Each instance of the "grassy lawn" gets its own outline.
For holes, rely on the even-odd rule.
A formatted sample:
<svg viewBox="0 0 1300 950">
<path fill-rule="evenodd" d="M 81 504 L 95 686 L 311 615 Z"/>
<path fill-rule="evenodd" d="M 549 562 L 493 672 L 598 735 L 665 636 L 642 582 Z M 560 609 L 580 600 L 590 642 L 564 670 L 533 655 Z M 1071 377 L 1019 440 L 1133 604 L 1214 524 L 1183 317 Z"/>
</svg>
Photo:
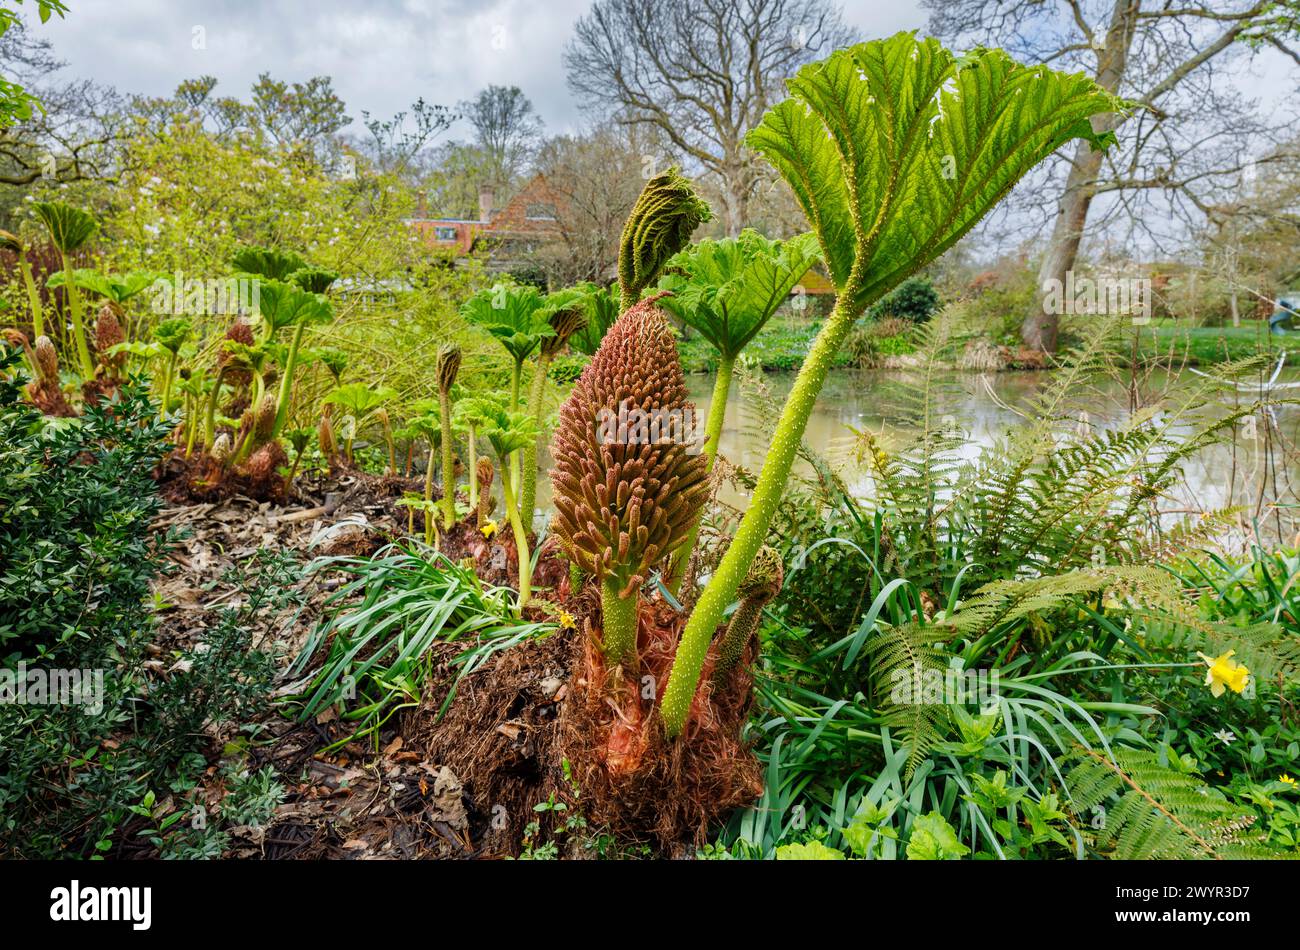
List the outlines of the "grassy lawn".
<svg viewBox="0 0 1300 950">
<path fill-rule="evenodd" d="M 1172 351 L 1179 359 L 1185 354 L 1190 362 L 1205 364 L 1243 359 L 1261 352 L 1272 352 L 1300 344 L 1300 335 L 1270 335 L 1265 321 L 1252 321 L 1239 327 L 1192 327 L 1173 320 L 1155 322 L 1143 330 L 1141 345 L 1144 355 L 1152 356 Z"/>
</svg>

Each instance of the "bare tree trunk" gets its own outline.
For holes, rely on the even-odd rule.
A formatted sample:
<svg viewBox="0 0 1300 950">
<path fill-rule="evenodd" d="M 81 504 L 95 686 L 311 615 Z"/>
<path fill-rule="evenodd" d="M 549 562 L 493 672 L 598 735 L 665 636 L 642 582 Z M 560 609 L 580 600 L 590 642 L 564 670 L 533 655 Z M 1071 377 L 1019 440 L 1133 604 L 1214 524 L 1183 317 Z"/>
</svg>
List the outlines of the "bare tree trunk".
<svg viewBox="0 0 1300 950">
<path fill-rule="evenodd" d="M 724 206 L 721 217 L 727 237 L 736 237 L 747 224 L 749 194 L 750 188 L 743 174 L 731 170 L 723 184 L 723 196 Z"/>
<path fill-rule="evenodd" d="M 1040 266 L 1035 300 L 1022 325 L 1022 341 L 1026 347 L 1052 353 L 1056 349 L 1060 314 L 1044 312 L 1042 292 L 1049 281 L 1059 281 L 1064 286 L 1068 272 L 1074 267 L 1104 156 L 1082 141 L 1076 148 L 1050 241 Z M 1124 76 L 1141 0 L 1115 0 L 1103 47 L 1099 52 L 1095 82 L 1112 93 L 1117 91 Z M 1113 130 L 1118 123 L 1118 115 L 1093 118 L 1094 129 L 1098 132 Z"/>
</svg>

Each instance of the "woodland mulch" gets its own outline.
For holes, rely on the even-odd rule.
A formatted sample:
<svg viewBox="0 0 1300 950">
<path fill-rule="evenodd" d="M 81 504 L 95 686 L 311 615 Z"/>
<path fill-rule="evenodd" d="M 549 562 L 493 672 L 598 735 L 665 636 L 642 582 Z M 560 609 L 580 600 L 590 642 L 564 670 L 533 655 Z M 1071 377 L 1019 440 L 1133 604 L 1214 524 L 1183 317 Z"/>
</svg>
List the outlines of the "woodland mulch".
<svg viewBox="0 0 1300 950">
<path fill-rule="evenodd" d="M 324 750 L 350 734 L 332 707 L 304 723 L 293 704 L 273 704 L 255 725 L 252 743 L 240 743 L 234 728 L 210 736 L 213 748 L 244 756 L 247 769 L 273 766 L 288 792 L 269 825 L 231 829 L 230 857 L 278 859 L 471 857 L 503 853 L 518 845 L 495 836 L 489 847 L 480 831 L 492 828 L 488 819 L 471 826 L 470 816 L 491 816 L 491 808 L 473 803 L 449 761 L 464 762 L 452 742 L 434 743 L 444 753 L 434 758 L 425 747 L 438 732 L 436 706 L 394 719 L 375 742 L 352 742 L 330 753 Z M 222 607 L 237 607 L 242 594 L 232 571 L 262 550 L 288 553 L 304 564 L 319 556 L 370 554 L 406 534 L 407 512 L 395 502 L 418 485 L 409 480 L 348 473 L 338 477 L 304 481 L 284 503 L 259 502 L 241 494 L 166 507 L 155 520 L 157 530 L 180 529 L 170 557 L 175 569 L 156 580 L 155 591 L 163 605 L 151 666 L 165 676 L 170 657 L 197 646 Z M 273 615 L 255 617 L 254 644 L 280 658 L 281 678 L 273 697 L 279 701 L 302 690 L 303 680 L 288 682 L 283 671 L 301 650 L 341 578 L 323 571 L 297 580 L 291 606 Z M 198 798 L 211 807 L 226 794 L 220 764 L 213 760 Z M 504 567 L 513 560 L 513 548 L 487 552 Z M 165 497 L 184 499 L 186 493 L 162 478 Z M 430 693 L 440 703 L 446 691 L 435 687 Z M 467 695 L 477 696 L 477 683 L 470 683 Z M 410 731 L 419 742 L 411 742 L 402 732 Z M 446 647 L 446 660 L 456 652 Z"/>
<path fill-rule="evenodd" d="M 325 568 L 299 577 L 285 596 L 288 606 L 253 617 L 254 644 L 278 657 L 281 670 L 270 707 L 257 722 L 211 734 L 212 747 L 252 771 L 271 765 L 288 793 L 266 826 L 232 828 L 228 857 L 263 859 L 493 858 L 519 854 L 527 825 L 539 821 L 543 837 L 566 815 L 583 814 L 618 837 L 671 855 L 688 854 L 727 810 L 751 802 L 762 790 L 756 761 L 738 737 L 749 708 L 749 679 L 723 690 L 703 688 L 692 716 L 692 741 L 669 748 L 653 728 L 653 692 L 642 696 L 632 683 L 617 702 L 599 685 L 608 679 L 590 645 L 600 612 L 595 590 L 571 594 L 566 564 L 549 545 L 540 552 L 534 585 L 576 619 L 576 626 L 497 654 L 457 683 L 454 700 L 441 710 L 457 673 L 451 662 L 460 648 L 446 643 L 434 647 L 434 674 L 418 707 L 402 710 L 366 741 L 346 741 L 353 730 L 332 706 L 303 721 L 292 698 L 303 693 L 314 667 L 289 680 L 288 671 L 344 577 Z M 290 555 L 303 565 L 321 556 L 367 556 L 408 534 L 410 511 L 397 502 L 422 487 L 414 480 L 342 471 L 331 477 L 302 480 L 284 501 L 257 501 L 229 487 L 227 496 L 175 504 L 159 513 L 155 527 L 182 529 L 171 555 L 175 568 L 155 583 L 162 609 L 156 661 L 164 675 L 169 657 L 194 648 L 217 618 L 216 608 L 237 606 L 243 593 L 232 570 L 264 550 Z M 517 584 L 515 550 L 509 531 L 486 540 L 468 518 L 441 539 L 441 550 L 455 560 L 470 558 L 486 584 Z M 645 677 L 663 690 L 684 615 L 657 601 L 642 614 L 639 649 Z M 213 759 L 198 797 L 211 810 L 226 793 L 223 763 Z M 164 497 L 185 499 L 184 468 L 160 473 Z M 563 838 L 566 858 L 585 856 L 574 835 Z M 567 812 L 539 812 L 535 806 L 552 799 L 566 803 Z M 596 795 L 578 803 L 574 776 Z"/>
</svg>

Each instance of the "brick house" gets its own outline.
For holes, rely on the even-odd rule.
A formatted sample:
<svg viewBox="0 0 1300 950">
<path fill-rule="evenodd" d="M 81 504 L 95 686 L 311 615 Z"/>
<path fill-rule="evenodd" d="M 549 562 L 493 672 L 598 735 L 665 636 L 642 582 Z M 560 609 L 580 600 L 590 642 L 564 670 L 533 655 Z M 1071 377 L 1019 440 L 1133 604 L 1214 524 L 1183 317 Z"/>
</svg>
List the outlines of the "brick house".
<svg viewBox="0 0 1300 950">
<path fill-rule="evenodd" d="M 561 238 L 559 216 L 563 206 L 562 196 L 550 187 L 543 175 L 537 173 L 499 210 L 494 208 L 494 190 L 484 186 L 479 193 L 479 217 L 475 220 L 418 216 L 408 221 L 409 225 L 423 236 L 428 246 L 452 252 L 458 258 L 476 251 L 485 251 L 488 270 L 505 271 L 524 263 L 544 246 Z"/>
</svg>

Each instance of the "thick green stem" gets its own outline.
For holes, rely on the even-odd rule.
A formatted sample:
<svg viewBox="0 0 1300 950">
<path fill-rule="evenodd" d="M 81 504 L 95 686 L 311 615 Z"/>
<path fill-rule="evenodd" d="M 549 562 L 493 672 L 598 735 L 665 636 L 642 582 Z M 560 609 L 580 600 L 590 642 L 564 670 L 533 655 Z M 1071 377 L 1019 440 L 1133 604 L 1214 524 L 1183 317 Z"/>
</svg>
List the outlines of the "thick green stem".
<svg viewBox="0 0 1300 950">
<path fill-rule="evenodd" d="M 298 361 L 300 347 L 306 328 L 306 323 L 299 323 L 292 338 L 284 369 L 277 401 L 276 415 L 271 436 L 272 439 L 278 437 L 287 421 L 292 394 L 293 375 Z"/>
<path fill-rule="evenodd" d="M 522 609 L 528 602 L 531 591 L 531 558 L 526 535 L 520 516 L 510 478 L 503 478 L 502 483 L 504 499 L 515 540 L 517 550 L 519 581 L 519 593 L 518 608 Z"/>
<path fill-rule="evenodd" d="M 198 396 L 192 396 L 186 395 L 184 408 L 188 430 L 186 443 L 185 456 L 186 460 L 191 457 L 199 427 L 199 403 Z"/>
<path fill-rule="evenodd" d="M 477 461 L 476 438 L 475 428 L 471 425 L 467 427 L 469 504 L 471 511 L 477 511 L 478 503 Z"/>
<path fill-rule="evenodd" d="M 25 250 L 19 253 L 19 264 L 32 313 L 33 333 L 34 340 L 45 334 L 43 308 L 39 292 L 36 286 L 31 266 L 26 257 Z"/>
<path fill-rule="evenodd" d="M 179 354 L 178 351 L 171 351 L 167 362 L 163 384 L 161 400 L 161 412 L 164 416 L 168 411 L 175 372 L 175 368 L 177 363 Z"/>
<path fill-rule="evenodd" d="M 297 452 L 295 456 L 285 480 L 285 491 L 287 495 L 291 489 L 303 455 L 306 448 Z"/>
<path fill-rule="evenodd" d="M 856 295 L 856 281 L 850 280 L 837 299 L 836 307 L 817 336 L 784 407 L 749 507 L 726 553 L 691 614 L 681 638 L 660 710 L 668 737 L 677 737 L 684 727 L 696 689 L 707 650 L 725 610 L 734 597 L 765 537 L 780 501 L 801 440 L 832 361 L 856 319 L 853 302 Z"/>
<path fill-rule="evenodd" d="M 252 395 L 250 402 L 253 414 L 253 420 L 245 433 L 242 441 L 232 457 L 232 465 L 241 465 L 259 445 L 257 438 L 257 426 L 256 413 L 262 402 L 262 397 L 265 391 L 265 383 L 261 374 L 255 372 L 253 376 Z"/>
<path fill-rule="evenodd" d="M 432 509 L 432 493 L 435 450 L 432 440 L 430 440 L 430 446 L 426 466 L 424 485 L 424 519 L 426 544 L 432 544 L 433 523 L 434 515 Z"/>
<path fill-rule="evenodd" d="M 439 394 L 442 466 L 442 507 L 445 528 L 450 531 L 456 523 L 455 496 L 455 474 L 452 443 L 451 406 L 449 392 L 441 389 Z"/>
<path fill-rule="evenodd" d="M 74 343 L 83 379 L 89 380 L 94 378 L 94 364 L 91 358 L 84 326 L 84 308 L 79 289 L 75 283 L 68 254 L 62 253 L 63 268 L 66 279 L 65 288 L 68 298 L 69 310 L 73 327 Z"/>
<path fill-rule="evenodd" d="M 520 404 L 521 378 L 523 360 L 517 360 L 512 371 L 510 412 L 517 412 Z M 518 450 L 510 454 L 508 467 L 509 476 L 513 478 L 515 484 L 519 485 L 520 465 Z M 507 467 L 505 460 L 502 459 L 503 487 L 505 483 Z"/>
<path fill-rule="evenodd" d="M 224 379 L 226 368 L 222 367 L 219 371 L 217 376 L 205 410 L 203 435 L 205 451 L 211 452 L 215 439 L 215 419 L 216 409 Z"/>
<path fill-rule="evenodd" d="M 634 590 L 628 597 L 619 597 L 623 585 L 613 578 L 606 578 L 602 583 L 602 643 L 605 659 L 610 666 L 619 665 L 629 668 L 635 666 L 639 592 Z"/>
<path fill-rule="evenodd" d="M 543 436 L 539 434 L 538 438 L 524 448 L 522 465 L 523 483 L 521 493 L 521 519 L 527 530 L 532 528 L 536 501 L 537 473 L 537 461 Z M 540 425 L 547 373 L 552 358 L 544 352 L 539 358 L 535 373 L 531 383 L 527 411 Z"/>
<path fill-rule="evenodd" d="M 732 355 L 720 357 L 706 424 L 704 454 L 707 461 L 707 470 L 711 471 L 716 460 L 736 357 Z M 667 587 L 674 596 L 678 594 L 690 560 L 698 541 L 701 515 L 697 515 L 685 539 L 674 552 L 671 561 Z"/>
</svg>

